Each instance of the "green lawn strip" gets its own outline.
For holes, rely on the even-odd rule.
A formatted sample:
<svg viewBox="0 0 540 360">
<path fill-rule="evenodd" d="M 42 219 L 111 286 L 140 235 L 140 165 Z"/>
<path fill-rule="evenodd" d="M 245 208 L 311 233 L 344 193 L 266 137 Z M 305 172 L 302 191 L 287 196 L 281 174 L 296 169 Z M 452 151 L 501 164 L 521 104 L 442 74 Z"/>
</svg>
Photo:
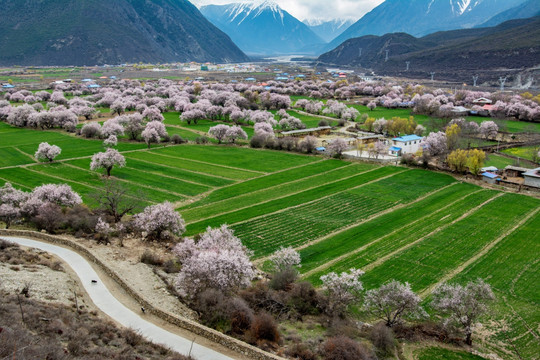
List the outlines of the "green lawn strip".
<svg viewBox="0 0 540 360">
<path fill-rule="evenodd" d="M 13 181 L 6 180 L 0 177 L 0 186 L 4 186 L 5 184 L 9 182 L 15 188 L 25 191 L 31 191 L 32 189 L 32 187 L 31 186 L 27 186 L 17 183 L 16 183 Z"/>
<path fill-rule="evenodd" d="M 209 226 L 215 227 L 225 223 L 230 224 L 235 224 L 239 222 L 248 220 L 254 217 L 268 214 L 319 199 L 321 197 L 331 195 L 371 181 L 403 171 L 403 169 L 391 167 L 383 167 L 346 179 L 295 194 L 288 197 L 271 201 L 260 205 L 256 205 L 227 214 L 197 222 L 187 226 L 186 236 L 194 235 L 203 231 Z"/>
<path fill-rule="evenodd" d="M 274 172 L 320 160 L 318 157 L 296 154 L 288 152 L 273 151 L 267 150 L 260 150 L 230 146 L 223 146 L 209 145 L 205 146 L 197 145 L 185 145 L 154 150 L 153 152 L 159 154 L 165 154 L 179 158 L 210 162 L 217 165 L 259 172 Z"/>
<path fill-rule="evenodd" d="M 221 124 L 224 124 L 229 126 L 233 126 L 234 124 L 226 122 L 219 120 L 209 120 L 203 119 L 198 121 L 196 125 L 195 123 L 189 124 L 184 121 L 180 120 L 178 112 L 172 112 L 168 113 L 163 113 L 165 119 L 164 122 L 167 125 L 171 125 L 180 126 L 188 131 L 204 133 L 208 137 L 208 132 L 211 127 Z M 254 135 L 254 131 L 253 127 L 242 125 L 241 124 L 241 128 L 245 131 L 249 139 Z"/>
<path fill-rule="evenodd" d="M 339 179 L 357 175 L 359 172 L 358 168 L 354 166 L 339 168 L 317 175 L 308 178 L 271 187 L 267 187 L 258 191 L 250 191 L 242 193 L 235 197 L 223 201 L 192 209 L 181 211 L 186 222 L 193 222 L 201 219 L 208 218 L 227 212 L 269 201 L 278 198 L 282 198 L 291 194 L 320 186 Z"/>
<path fill-rule="evenodd" d="M 333 259 L 355 250 L 359 247 L 379 239 L 416 221 L 421 221 L 426 217 L 445 206 L 457 201 L 463 197 L 479 189 L 475 186 L 467 184 L 457 184 L 434 194 L 419 202 L 384 215 L 365 223 L 361 224 L 306 248 L 300 251 L 302 262 L 301 273 L 305 273 L 318 267 L 326 263 L 329 259 Z"/>
<path fill-rule="evenodd" d="M 121 169 L 113 168 L 111 175 L 112 179 L 116 178 L 120 180 L 123 186 L 129 189 L 130 194 L 136 195 L 137 194 L 141 194 L 151 202 L 175 201 L 183 199 L 183 197 L 179 195 L 174 195 L 155 188 L 154 183 L 150 182 L 150 185 L 145 185 L 141 183 L 126 181 L 120 177 L 116 177 L 116 171 Z M 99 175 L 104 173 L 100 171 L 93 172 L 89 170 L 89 159 L 78 159 L 68 161 L 65 163 L 87 172 L 89 174 L 95 173 Z"/>
<path fill-rule="evenodd" d="M 214 191 L 206 197 L 181 209 L 189 209 L 228 199 L 248 193 L 257 191 L 277 186 L 284 183 L 301 180 L 300 179 L 347 166 L 351 166 L 351 164 L 343 161 L 335 160 L 320 161 L 259 177 L 219 189 Z M 368 170 L 376 166 L 367 164 L 358 164 L 353 166 L 357 172 Z"/>
<path fill-rule="evenodd" d="M 157 164 L 168 166 L 180 169 L 206 174 L 210 176 L 214 176 L 226 178 L 228 180 L 244 180 L 253 178 L 258 175 L 255 173 L 223 167 L 218 165 L 211 165 L 166 155 L 162 155 L 153 151 L 144 152 L 134 152 L 125 155 L 128 160 L 132 158 L 151 162 Z"/>
<path fill-rule="evenodd" d="M 290 110 L 286 112 L 288 113 L 288 114 L 299 119 L 305 124 L 307 128 L 314 128 L 318 127 L 319 122 L 324 121 L 328 122 L 330 126 L 334 126 L 337 125 L 337 120 L 333 120 L 325 119 L 315 116 L 312 116 L 301 114 L 295 111 Z"/>
<path fill-rule="evenodd" d="M 178 179 L 197 183 L 201 185 L 212 187 L 219 187 L 234 184 L 234 181 L 203 174 L 192 172 L 177 168 L 170 167 L 132 158 L 128 154 L 129 161 L 127 164 L 127 168 L 141 169 L 141 170 L 158 175 L 164 175 L 174 177 Z"/>
<path fill-rule="evenodd" d="M 462 351 L 446 349 L 447 348 L 433 347 L 428 347 L 430 348 L 425 348 L 415 351 L 415 359 L 418 360 L 484 360 L 484 358 L 474 354 Z"/>
<path fill-rule="evenodd" d="M 416 292 L 434 283 L 447 272 L 463 263 L 512 226 L 530 211 L 533 206 L 538 206 L 540 202 L 535 199 L 513 194 L 506 194 L 489 203 L 460 221 L 416 244 L 388 260 L 382 265 L 367 272 L 363 279 L 367 288 L 377 287 L 388 280 L 395 279 L 404 282 L 408 281 Z"/>
<path fill-rule="evenodd" d="M 540 213 L 538 213 L 505 238 L 485 255 L 454 278 L 452 282 L 464 283 L 478 278 L 482 278 L 491 285 L 496 292 L 497 300 L 491 315 L 498 320 L 508 324 L 506 332 L 499 330 L 495 337 L 506 342 L 508 338 L 514 339 L 513 343 L 523 357 L 532 359 L 536 355 L 539 345 L 537 324 L 540 323 L 540 313 L 537 309 L 540 305 L 540 261 L 538 257 L 540 250 Z"/>
<path fill-rule="evenodd" d="M 487 159 L 484 165 L 485 166 L 493 166 L 497 168 L 498 169 L 504 169 L 506 166 L 511 165 L 515 165 L 516 161 L 515 159 L 510 158 L 495 154 L 491 153 L 489 154 L 485 154 L 487 155 Z"/>
<path fill-rule="evenodd" d="M 0 167 L 15 166 L 34 163 L 32 159 L 23 153 L 22 153 L 13 147 L 4 147 L 0 149 Z"/>
<path fill-rule="evenodd" d="M 448 176 L 437 174 L 433 178 L 428 177 L 423 180 L 424 184 L 432 184 L 415 190 L 413 196 L 408 186 L 415 187 L 415 181 L 409 184 L 403 179 L 415 178 L 420 175 L 426 177 L 424 170 L 403 172 L 389 178 L 381 180 L 353 190 L 336 194 L 303 206 L 243 223 L 234 227 L 237 236 L 250 248 L 254 250 L 256 258 L 267 255 L 282 245 L 297 247 L 325 236 L 339 229 L 360 221 L 380 212 L 403 203 L 409 202 L 442 186 L 447 185 L 455 180 Z M 393 192 L 393 196 L 388 196 L 387 189 L 395 187 L 396 183 L 405 182 L 400 192 Z"/>
<path fill-rule="evenodd" d="M 44 174 L 37 176 L 36 173 L 24 168 L 12 168 L 8 169 L 0 169 L 0 177 L 7 181 L 19 184 L 29 188 L 33 188 L 45 184 L 67 184 L 71 186 L 73 190 L 81 195 L 85 203 L 93 204 L 93 200 L 89 197 L 87 195 L 95 191 L 95 189 L 85 185 L 61 179 Z"/>
<path fill-rule="evenodd" d="M 540 123 L 536 123 L 516 120 L 510 119 L 502 119 L 490 118 L 474 116 L 470 116 L 465 119 L 468 121 L 473 121 L 479 123 L 486 121 L 494 121 L 499 127 L 499 131 L 503 131 L 512 133 L 535 132 L 540 132 Z"/>
<path fill-rule="evenodd" d="M 330 272 L 341 272 L 346 271 L 353 267 L 358 268 L 362 268 L 376 261 L 380 258 L 388 255 L 404 247 L 459 218 L 463 213 L 472 209 L 498 194 L 496 191 L 489 191 L 485 190 L 468 197 L 464 194 L 464 199 L 444 205 L 441 204 L 444 209 L 423 218 L 421 221 L 404 225 L 398 232 L 387 231 L 382 235 L 380 230 L 365 234 L 361 232 L 362 228 L 359 228 L 357 232 L 340 234 L 336 242 L 355 241 L 356 243 L 355 248 L 362 248 L 362 251 L 356 251 L 335 264 L 322 270 L 313 273 L 305 278 L 316 285 L 320 285 L 320 276 Z M 330 253 L 327 258 L 333 258 L 334 254 Z M 349 237 L 355 237 L 351 240 Z M 335 255 L 341 255 L 341 252 Z M 386 268 L 384 265 L 380 268 Z"/>
<path fill-rule="evenodd" d="M 171 137 L 176 134 L 187 140 L 193 141 L 202 135 L 199 134 L 188 130 L 170 126 L 166 126 L 166 130 L 169 135 Z"/>
<path fill-rule="evenodd" d="M 68 135 L 55 131 L 44 131 L 34 130 L 22 128 L 16 128 L 16 131 L 9 132 L 5 134 L 2 134 L 0 148 L 16 146 L 17 147 L 25 145 L 35 145 L 35 150 L 37 150 L 37 146 L 42 142 L 48 142 L 54 145 L 56 141 L 66 140 L 66 138 L 72 138 Z"/>
</svg>

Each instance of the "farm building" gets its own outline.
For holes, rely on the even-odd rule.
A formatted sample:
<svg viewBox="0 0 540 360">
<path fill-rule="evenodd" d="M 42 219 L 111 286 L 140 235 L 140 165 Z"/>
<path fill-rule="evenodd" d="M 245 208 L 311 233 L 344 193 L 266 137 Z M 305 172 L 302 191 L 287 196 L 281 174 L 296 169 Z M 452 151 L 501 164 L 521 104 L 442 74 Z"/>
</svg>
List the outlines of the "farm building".
<svg viewBox="0 0 540 360">
<path fill-rule="evenodd" d="M 492 100 L 488 99 L 484 97 L 480 97 L 482 98 L 474 99 L 472 103 L 475 105 L 482 106 L 490 104 L 492 104 Z"/>
<path fill-rule="evenodd" d="M 451 113 L 452 111 L 452 115 L 457 116 L 464 116 L 468 115 L 469 111 L 470 110 L 462 106 L 457 106 L 453 108 L 452 107 Z"/>
<path fill-rule="evenodd" d="M 302 137 L 310 135 L 314 136 L 327 135 L 329 134 L 331 130 L 331 126 L 324 126 L 322 127 L 312 128 L 296 130 L 282 132 L 281 135 L 282 136 Z"/>
<path fill-rule="evenodd" d="M 496 184 L 500 180 L 500 176 L 496 174 L 489 172 L 485 172 L 481 174 L 483 181 L 490 184 Z"/>
<path fill-rule="evenodd" d="M 400 156 L 406 153 L 410 153 L 414 154 L 419 150 L 422 137 L 415 135 L 407 135 L 399 137 L 393 138 L 391 144 L 392 145 L 389 150 L 389 154 L 395 156 Z"/>
<path fill-rule="evenodd" d="M 523 177 L 523 174 L 531 169 L 526 168 L 509 165 L 507 166 L 506 166 L 504 170 L 505 176 L 510 177 Z"/>
<path fill-rule="evenodd" d="M 540 166 L 539 168 L 531 169 L 528 171 L 523 173 L 524 181 L 524 185 L 537 188 L 540 188 Z"/>
</svg>

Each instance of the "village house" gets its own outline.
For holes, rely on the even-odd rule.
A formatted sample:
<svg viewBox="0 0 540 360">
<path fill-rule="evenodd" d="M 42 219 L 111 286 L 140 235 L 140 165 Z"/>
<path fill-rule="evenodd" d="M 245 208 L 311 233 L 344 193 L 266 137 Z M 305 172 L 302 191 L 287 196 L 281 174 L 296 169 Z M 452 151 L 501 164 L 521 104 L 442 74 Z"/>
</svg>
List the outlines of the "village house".
<svg viewBox="0 0 540 360">
<path fill-rule="evenodd" d="M 389 149 L 389 154 L 393 156 L 400 156 L 407 153 L 412 154 L 418 152 L 422 138 L 422 137 L 415 135 L 406 135 L 394 138 L 390 141 L 392 146 Z"/>
<path fill-rule="evenodd" d="M 529 171 L 523 173 L 524 181 L 524 185 L 527 186 L 538 188 L 540 188 L 540 167 L 534 169 L 530 169 Z"/>
</svg>

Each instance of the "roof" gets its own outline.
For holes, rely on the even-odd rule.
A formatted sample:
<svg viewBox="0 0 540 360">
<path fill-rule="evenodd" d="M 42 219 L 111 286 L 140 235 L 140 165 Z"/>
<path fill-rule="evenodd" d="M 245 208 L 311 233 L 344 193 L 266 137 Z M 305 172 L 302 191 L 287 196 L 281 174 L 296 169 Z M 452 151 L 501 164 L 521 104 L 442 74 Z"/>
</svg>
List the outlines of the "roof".
<svg viewBox="0 0 540 360">
<path fill-rule="evenodd" d="M 486 166 L 488 167 L 484 167 L 480 170 L 484 172 L 489 172 L 498 171 L 498 168 L 497 168 L 493 166 Z"/>
<path fill-rule="evenodd" d="M 462 106 L 457 106 L 451 109 L 452 112 L 467 112 L 470 110 Z"/>
<path fill-rule="evenodd" d="M 532 169 L 520 167 L 509 165 L 505 167 L 504 170 L 512 170 L 522 172 L 526 172 Z"/>
<path fill-rule="evenodd" d="M 404 142 L 419 140 L 422 140 L 422 137 L 415 135 L 404 135 L 404 136 L 393 138 L 393 141 Z"/>
<path fill-rule="evenodd" d="M 531 177 L 540 178 L 540 166 L 539 168 L 531 169 L 523 174 L 523 176 L 527 176 Z"/>
<path fill-rule="evenodd" d="M 484 97 L 480 97 L 480 98 L 473 100 L 473 103 L 482 103 L 491 104 L 492 102 L 493 101 Z"/>
<path fill-rule="evenodd" d="M 303 133 L 315 132 L 316 131 L 331 129 L 331 127 L 329 126 L 324 126 L 322 127 L 313 128 L 294 130 L 290 131 L 282 132 L 283 135 L 287 135 Z"/>
<path fill-rule="evenodd" d="M 392 147 L 388 150 L 398 152 L 402 150 L 400 147 L 396 147 L 394 146 Z"/>
<path fill-rule="evenodd" d="M 324 147 L 318 147 L 314 150 L 320 151 L 324 151 L 327 149 Z"/>
<path fill-rule="evenodd" d="M 1 86 L 4 88 L 14 88 L 15 86 L 10 84 L 6 84 L 6 85 Z"/>
<path fill-rule="evenodd" d="M 481 174 L 484 177 L 491 178 L 489 179 L 494 179 L 499 177 L 499 175 L 489 172 L 485 172 Z"/>
</svg>

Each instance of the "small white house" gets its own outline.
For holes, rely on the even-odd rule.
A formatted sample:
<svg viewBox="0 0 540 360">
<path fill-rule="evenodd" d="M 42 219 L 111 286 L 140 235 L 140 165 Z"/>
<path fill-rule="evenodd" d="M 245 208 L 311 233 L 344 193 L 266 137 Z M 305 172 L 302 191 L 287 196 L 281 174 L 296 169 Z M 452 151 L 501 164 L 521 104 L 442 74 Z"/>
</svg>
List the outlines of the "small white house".
<svg viewBox="0 0 540 360">
<path fill-rule="evenodd" d="M 524 181 L 524 185 L 532 187 L 540 188 L 540 167 L 538 168 L 532 169 L 528 171 L 523 173 Z"/>
<path fill-rule="evenodd" d="M 410 153 L 414 154 L 419 150 L 422 137 L 415 135 L 407 135 L 399 137 L 393 138 L 391 141 L 391 146 L 389 150 L 389 154 L 395 156 L 400 156 L 403 154 Z"/>
</svg>

